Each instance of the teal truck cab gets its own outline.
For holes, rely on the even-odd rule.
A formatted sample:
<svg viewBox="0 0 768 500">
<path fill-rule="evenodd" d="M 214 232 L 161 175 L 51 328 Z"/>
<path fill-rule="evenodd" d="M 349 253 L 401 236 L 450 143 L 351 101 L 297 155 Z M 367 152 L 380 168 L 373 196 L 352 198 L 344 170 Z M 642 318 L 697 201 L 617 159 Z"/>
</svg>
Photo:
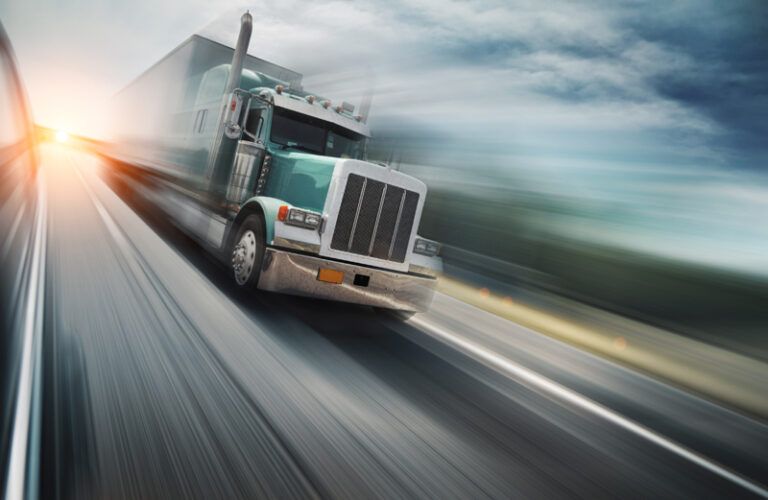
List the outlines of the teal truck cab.
<svg viewBox="0 0 768 500">
<path fill-rule="evenodd" d="M 238 286 L 329 299 L 406 312 L 424 311 L 429 307 L 441 266 L 438 244 L 416 235 L 427 191 L 425 183 L 384 165 L 366 161 L 366 146 L 370 133 L 365 116 L 354 115 L 354 107 L 346 103 L 337 106 L 302 89 L 299 74 L 247 54 L 252 19 L 245 13 L 235 50 L 195 35 L 118 94 L 118 134 L 108 154 L 141 172 L 144 185 L 151 187 L 150 200 L 183 229 L 225 260 Z"/>
</svg>

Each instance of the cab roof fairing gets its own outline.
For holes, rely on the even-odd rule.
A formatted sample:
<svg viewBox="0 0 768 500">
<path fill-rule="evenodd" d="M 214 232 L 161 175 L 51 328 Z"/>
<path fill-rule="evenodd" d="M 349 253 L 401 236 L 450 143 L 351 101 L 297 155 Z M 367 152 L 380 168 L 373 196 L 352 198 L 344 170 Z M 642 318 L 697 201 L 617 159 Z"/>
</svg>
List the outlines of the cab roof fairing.
<svg viewBox="0 0 768 500">
<path fill-rule="evenodd" d="M 303 76 L 302 74 L 288 68 L 261 58 L 246 50 L 246 69 L 254 69 L 259 72 L 277 80 L 285 81 L 292 88 L 297 89 L 301 89 Z M 188 43 L 194 40 L 201 42 L 220 46 L 234 51 L 234 40 L 229 37 L 234 34 L 227 30 L 226 34 L 202 30 L 204 31 L 195 33 L 175 50 Z"/>
<path fill-rule="evenodd" d="M 278 93 L 273 89 L 264 87 L 257 87 L 249 90 L 251 93 L 263 96 L 265 91 L 269 93 L 269 97 L 276 106 L 319 119 L 334 124 L 351 131 L 369 138 L 371 137 L 369 126 L 365 123 L 345 114 L 337 112 L 331 107 L 326 108 L 320 104 L 321 100 L 316 100 L 315 104 L 311 104 L 303 97 L 298 95 L 290 94 L 288 90 Z"/>
</svg>

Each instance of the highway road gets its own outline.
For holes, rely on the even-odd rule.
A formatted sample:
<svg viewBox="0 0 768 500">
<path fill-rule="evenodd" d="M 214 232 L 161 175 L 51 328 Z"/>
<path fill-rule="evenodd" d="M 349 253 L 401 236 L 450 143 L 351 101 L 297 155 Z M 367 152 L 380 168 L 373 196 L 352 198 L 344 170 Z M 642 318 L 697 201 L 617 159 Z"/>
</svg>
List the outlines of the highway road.
<svg viewBox="0 0 768 500">
<path fill-rule="evenodd" d="M 64 145 L 43 146 L 41 193 L 47 213 L 43 306 L 43 389 L 40 484 L 43 498 L 548 498 L 737 498 L 764 495 L 768 472 L 768 428 L 765 423 L 732 411 L 442 295 L 437 296 L 432 310 L 402 323 L 359 307 L 263 293 L 245 294 L 231 286 L 226 270 L 129 192 L 117 189 L 104 160 L 86 151 Z"/>
</svg>

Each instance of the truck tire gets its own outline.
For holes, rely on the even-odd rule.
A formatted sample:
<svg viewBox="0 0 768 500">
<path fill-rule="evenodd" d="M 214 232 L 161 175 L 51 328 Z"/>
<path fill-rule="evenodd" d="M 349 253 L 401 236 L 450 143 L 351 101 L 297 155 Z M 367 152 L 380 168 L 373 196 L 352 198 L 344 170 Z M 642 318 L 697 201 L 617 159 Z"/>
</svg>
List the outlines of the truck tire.
<svg viewBox="0 0 768 500">
<path fill-rule="evenodd" d="M 231 248 L 231 265 L 232 275 L 236 284 L 243 289 L 255 289 L 258 282 L 264 255 L 265 244 L 263 222 L 259 215 L 253 214 L 246 217 L 239 227 Z"/>
</svg>

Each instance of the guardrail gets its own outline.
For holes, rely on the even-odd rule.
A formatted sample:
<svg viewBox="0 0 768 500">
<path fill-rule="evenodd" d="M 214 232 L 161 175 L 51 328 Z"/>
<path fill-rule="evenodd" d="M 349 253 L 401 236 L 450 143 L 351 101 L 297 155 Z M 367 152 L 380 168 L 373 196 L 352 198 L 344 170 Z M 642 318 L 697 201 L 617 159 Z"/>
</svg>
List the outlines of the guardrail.
<svg viewBox="0 0 768 500">
<path fill-rule="evenodd" d="M 29 256 L 25 261 L 26 286 L 22 293 L 22 299 L 17 306 L 23 315 L 22 329 L 22 350 L 14 402 L 8 465 L 5 478 L 6 482 L 3 498 L 9 500 L 34 499 L 38 497 L 42 396 L 42 361 L 43 307 L 45 283 L 45 268 L 47 233 L 47 202 L 43 175 L 37 177 L 37 199 L 33 230 L 30 235 Z"/>
</svg>

